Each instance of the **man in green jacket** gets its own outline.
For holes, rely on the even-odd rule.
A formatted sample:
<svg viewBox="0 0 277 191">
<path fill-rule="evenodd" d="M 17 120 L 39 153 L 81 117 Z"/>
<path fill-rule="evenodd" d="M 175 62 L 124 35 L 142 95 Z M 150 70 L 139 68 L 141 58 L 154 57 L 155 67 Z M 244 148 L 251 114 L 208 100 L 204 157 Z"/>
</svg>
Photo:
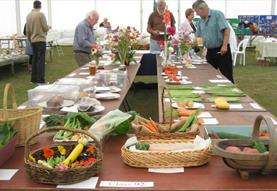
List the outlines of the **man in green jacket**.
<svg viewBox="0 0 277 191">
<path fill-rule="evenodd" d="M 31 82 L 34 83 L 42 84 L 46 83 L 45 80 L 45 64 L 46 42 L 46 37 L 47 33 L 51 27 L 47 25 L 47 23 L 45 15 L 41 12 L 40 13 L 41 6 L 41 2 L 37 0 L 33 2 L 33 10 L 27 15 L 26 30 L 27 37 L 31 44 L 33 51 L 32 73 L 31 78 Z"/>
</svg>

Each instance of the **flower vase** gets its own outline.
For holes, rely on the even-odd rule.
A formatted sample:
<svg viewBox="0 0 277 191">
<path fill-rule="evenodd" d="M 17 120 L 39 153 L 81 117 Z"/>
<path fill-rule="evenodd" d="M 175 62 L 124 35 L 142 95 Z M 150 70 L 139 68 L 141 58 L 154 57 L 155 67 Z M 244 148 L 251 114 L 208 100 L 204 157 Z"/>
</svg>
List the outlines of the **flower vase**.
<svg viewBox="0 0 277 191">
<path fill-rule="evenodd" d="M 168 43 L 166 40 L 165 43 L 163 54 L 163 61 L 162 65 L 171 65 L 172 63 L 170 60 L 170 52 L 168 48 L 170 47 L 168 47 Z"/>
</svg>

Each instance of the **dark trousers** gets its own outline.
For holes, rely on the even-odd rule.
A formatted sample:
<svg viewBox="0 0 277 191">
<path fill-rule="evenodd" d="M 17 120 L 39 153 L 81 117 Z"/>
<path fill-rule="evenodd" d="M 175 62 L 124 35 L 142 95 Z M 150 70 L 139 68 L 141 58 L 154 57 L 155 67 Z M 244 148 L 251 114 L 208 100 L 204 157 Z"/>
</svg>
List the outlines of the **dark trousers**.
<svg viewBox="0 0 277 191">
<path fill-rule="evenodd" d="M 233 76 L 233 72 L 232 57 L 230 47 L 228 44 L 228 49 L 227 53 L 223 55 L 219 54 L 221 47 L 217 48 L 208 49 L 206 57 L 208 63 L 210 63 L 215 69 L 219 69 L 222 74 L 233 83 L 234 83 Z"/>
<path fill-rule="evenodd" d="M 45 62 L 46 46 L 46 42 L 34 42 L 36 43 L 31 43 L 32 49 L 33 51 L 32 66 L 31 82 L 36 83 L 45 83 Z"/>
</svg>

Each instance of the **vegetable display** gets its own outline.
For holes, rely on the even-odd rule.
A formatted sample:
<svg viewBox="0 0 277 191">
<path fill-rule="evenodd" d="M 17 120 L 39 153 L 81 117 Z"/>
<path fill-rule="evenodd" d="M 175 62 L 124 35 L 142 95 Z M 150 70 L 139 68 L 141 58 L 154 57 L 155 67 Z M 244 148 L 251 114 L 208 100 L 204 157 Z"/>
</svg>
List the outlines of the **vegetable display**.
<svg viewBox="0 0 277 191">
<path fill-rule="evenodd" d="M 42 166 L 51 169 L 62 171 L 62 170 L 66 170 L 70 168 L 77 168 L 82 166 L 86 166 L 96 162 L 97 155 L 95 146 L 91 144 L 88 144 L 88 142 L 85 138 L 81 138 L 83 139 L 80 139 L 78 144 L 74 147 L 73 145 L 60 145 L 52 147 L 46 146 L 42 147 L 42 149 L 35 152 L 31 154 L 29 154 L 29 160 Z"/>
<path fill-rule="evenodd" d="M 229 103 L 224 99 L 226 98 L 220 97 L 219 97 L 215 99 L 215 104 L 217 109 L 226 110 L 228 110 L 230 107 Z"/>
<path fill-rule="evenodd" d="M 85 130 L 89 128 L 89 126 L 93 124 L 98 119 L 95 117 L 91 117 L 86 114 L 88 113 L 83 112 L 79 112 L 77 113 L 69 113 L 67 114 L 65 122 L 64 127 L 68 128 L 83 129 Z M 54 139 L 59 140 L 68 140 L 72 139 L 73 135 L 73 133 L 69 131 L 60 130 L 55 134 Z M 81 137 L 77 136 L 77 138 L 75 137 L 74 139 L 75 141 L 79 139 Z"/>
</svg>

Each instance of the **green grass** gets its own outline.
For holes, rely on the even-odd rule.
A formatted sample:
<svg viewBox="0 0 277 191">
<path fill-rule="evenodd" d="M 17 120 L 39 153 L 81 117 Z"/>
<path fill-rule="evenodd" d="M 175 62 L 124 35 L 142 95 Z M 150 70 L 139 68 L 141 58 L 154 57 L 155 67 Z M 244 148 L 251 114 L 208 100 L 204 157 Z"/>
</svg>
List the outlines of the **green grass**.
<svg viewBox="0 0 277 191">
<path fill-rule="evenodd" d="M 247 51 L 246 66 L 237 65 L 234 69 L 234 78 L 237 85 L 241 89 L 269 111 L 277 117 L 277 100 L 275 99 L 277 95 L 277 74 L 277 65 L 273 62 L 268 66 L 263 66 L 257 63 L 254 49 L 248 49 Z M 10 71 L 10 66 L 0 67 L 0 108 L 2 108 L 2 100 L 5 83 L 12 83 L 15 90 L 18 104 L 20 104 L 27 100 L 27 90 L 36 87 L 29 83 L 31 74 L 27 70 L 27 63 L 23 64 L 15 64 L 15 73 L 13 76 Z M 157 89 L 136 89 L 136 92 L 131 90 L 128 94 L 127 99 L 132 109 L 146 117 L 150 116 L 157 121 L 158 117 L 158 110 Z M 77 68 L 72 52 L 72 48 L 68 47 L 63 47 L 65 56 L 58 56 L 55 48 L 53 61 L 46 64 L 46 81 L 52 82 L 64 76 Z M 154 76 L 138 76 L 135 81 L 143 81 L 149 83 L 155 83 L 158 79 Z"/>
</svg>

